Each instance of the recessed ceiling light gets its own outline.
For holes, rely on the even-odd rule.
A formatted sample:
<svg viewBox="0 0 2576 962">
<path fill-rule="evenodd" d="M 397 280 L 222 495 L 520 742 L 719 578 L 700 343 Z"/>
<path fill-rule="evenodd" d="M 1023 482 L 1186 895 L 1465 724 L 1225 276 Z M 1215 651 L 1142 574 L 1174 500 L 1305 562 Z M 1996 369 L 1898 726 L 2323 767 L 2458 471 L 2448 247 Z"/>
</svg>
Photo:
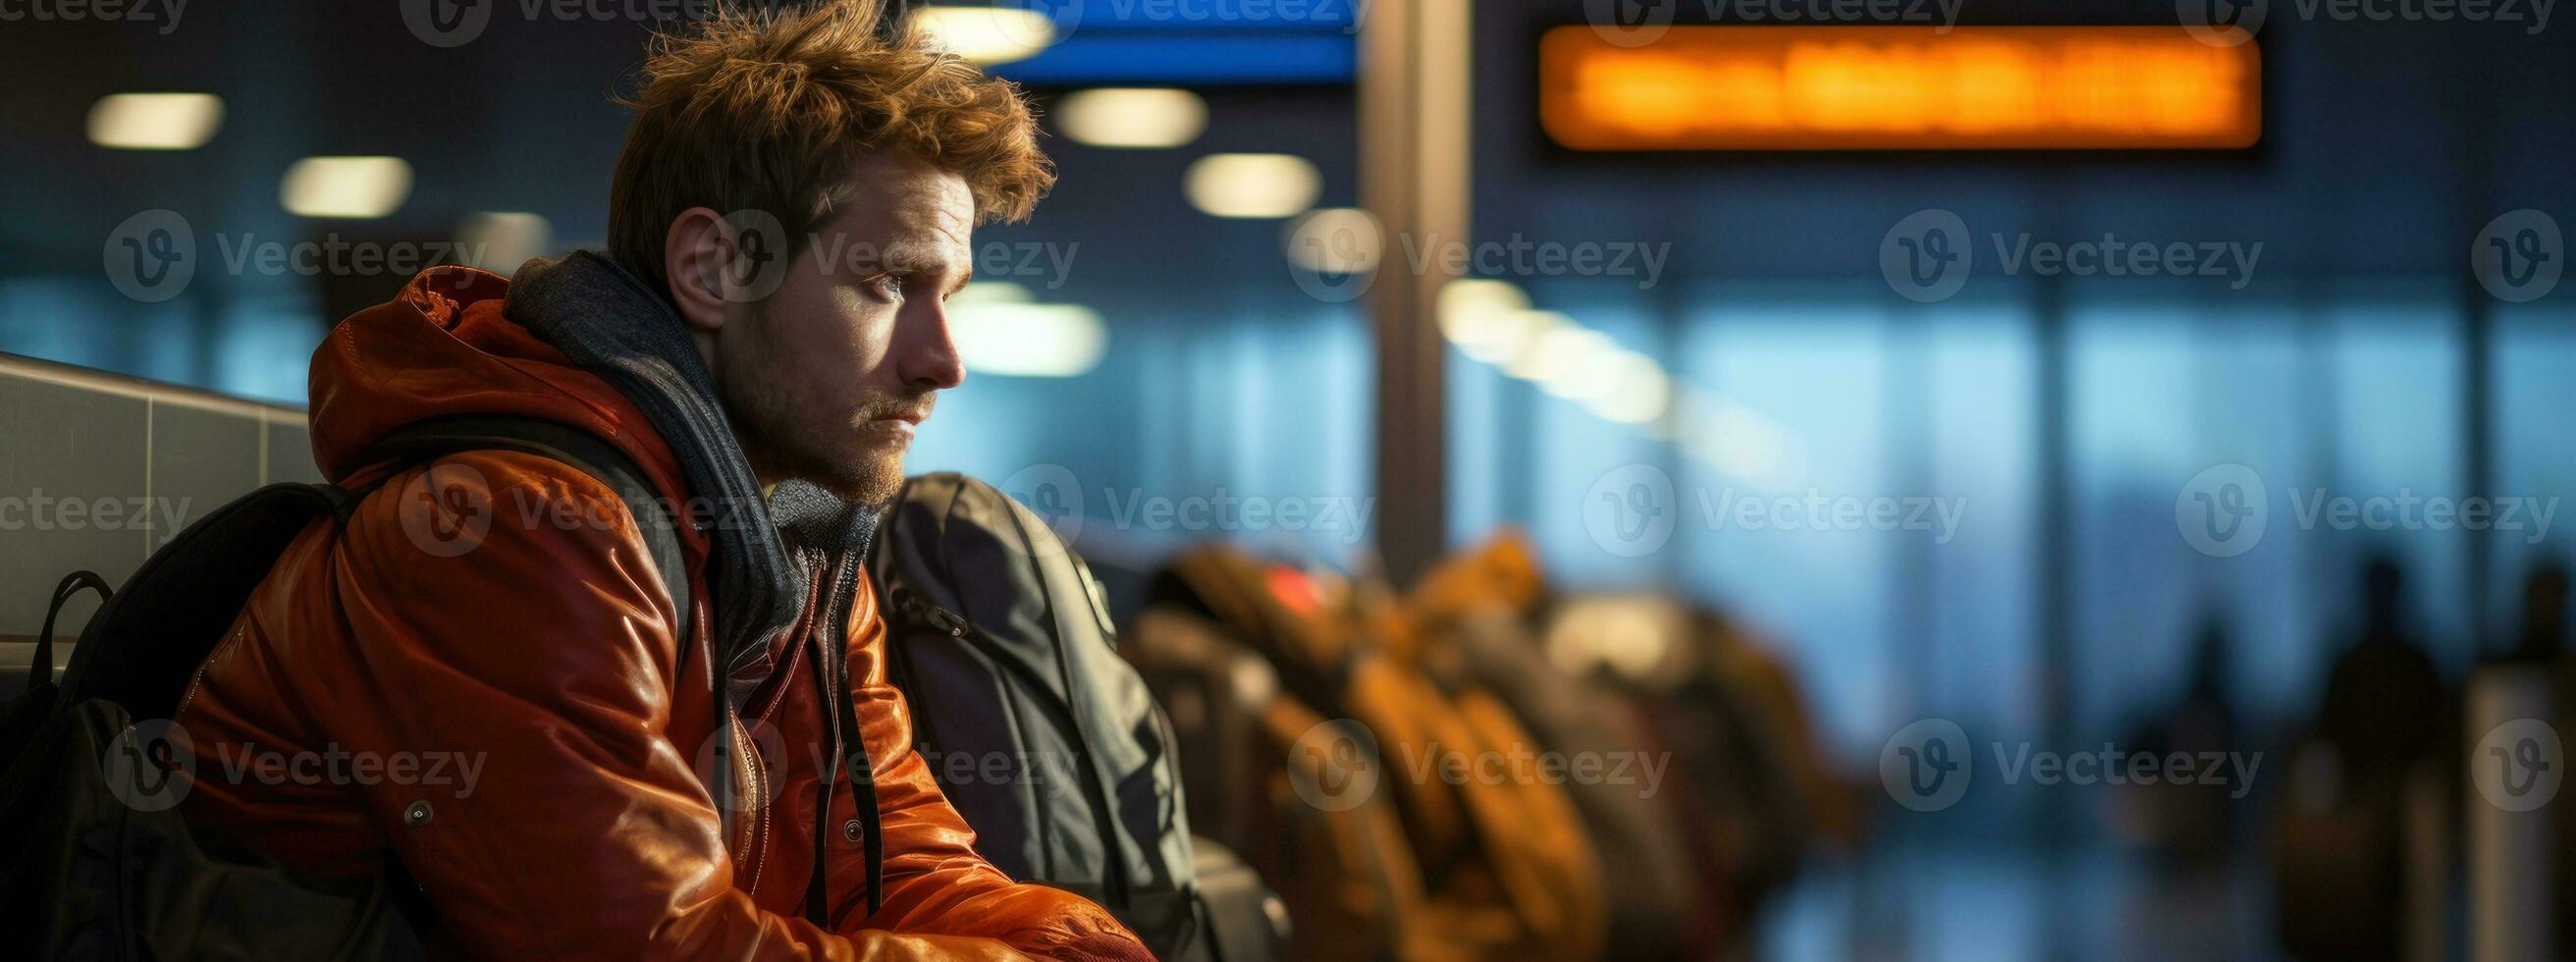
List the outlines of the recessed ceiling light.
<svg viewBox="0 0 2576 962">
<path fill-rule="evenodd" d="M 1026 288 L 1011 282 L 972 283 L 946 302 L 950 328 L 965 365 L 971 372 L 1022 377 L 1075 377 L 1095 367 L 1105 351 L 1107 333 L 1099 313 L 1081 305 L 1037 303 Z"/>
<path fill-rule="evenodd" d="M 932 43 L 979 65 L 993 65 L 1025 59 L 1044 50 L 1056 40 L 1055 22 L 1042 10 L 997 6 L 929 6 L 916 9 L 911 15 L 920 28 L 926 31 Z"/>
<path fill-rule="evenodd" d="M 125 93 L 106 96 L 95 103 L 88 114 L 86 127 L 89 140 L 102 147 L 142 150 L 189 150 L 207 143 L 219 129 L 225 112 L 221 98 L 204 93 Z"/>
<path fill-rule="evenodd" d="M 1205 101 L 1192 91 L 1169 88 L 1088 89 L 1066 95 L 1057 105 L 1053 115 L 1059 129 L 1072 141 L 1098 147 L 1139 149 L 1180 147 L 1197 139 L 1206 127 L 1208 114 Z"/>
<path fill-rule="evenodd" d="M 281 186 L 281 201 L 288 211 L 300 216 L 361 219 L 383 217 L 402 207 L 414 180 L 411 166 L 400 158 L 384 156 L 321 156 L 304 158 L 290 167 Z"/>
<path fill-rule="evenodd" d="M 1212 154 L 1193 163 L 1185 174 L 1185 190 L 1193 206 L 1213 216 L 1233 218 L 1284 218 L 1311 208 L 1321 192 L 1321 174 L 1311 162 L 1292 154 Z"/>
</svg>

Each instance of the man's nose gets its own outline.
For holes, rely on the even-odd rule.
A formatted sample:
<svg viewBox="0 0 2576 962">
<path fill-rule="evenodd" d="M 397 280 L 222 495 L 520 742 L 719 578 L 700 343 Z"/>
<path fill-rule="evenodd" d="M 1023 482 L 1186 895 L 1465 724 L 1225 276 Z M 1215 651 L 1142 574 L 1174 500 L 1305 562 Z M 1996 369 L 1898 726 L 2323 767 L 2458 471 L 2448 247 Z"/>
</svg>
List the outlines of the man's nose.
<svg viewBox="0 0 2576 962">
<path fill-rule="evenodd" d="M 906 384 L 918 390 L 926 391 L 953 388 L 961 385 L 966 373 L 960 353 L 956 345 L 944 304 L 935 300 L 920 304 L 917 315 L 905 327 L 910 328 L 899 359 L 900 371 Z"/>
</svg>

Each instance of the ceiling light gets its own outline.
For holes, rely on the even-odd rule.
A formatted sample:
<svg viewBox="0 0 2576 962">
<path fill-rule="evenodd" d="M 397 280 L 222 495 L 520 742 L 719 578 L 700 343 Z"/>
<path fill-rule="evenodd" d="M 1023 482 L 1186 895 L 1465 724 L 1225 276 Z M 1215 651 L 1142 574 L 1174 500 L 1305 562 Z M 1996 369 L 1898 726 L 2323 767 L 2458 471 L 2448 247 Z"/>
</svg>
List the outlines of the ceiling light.
<svg viewBox="0 0 2576 962">
<path fill-rule="evenodd" d="M 992 65 L 1022 60 L 1039 53 L 1056 40 L 1055 22 L 1043 11 L 995 5 L 990 7 L 930 6 L 916 9 L 912 16 L 934 44 L 979 65 Z"/>
<path fill-rule="evenodd" d="M 1529 310 L 1499 316 L 1496 321 L 1503 342 L 1494 346 L 1497 351 L 1507 349 L 1498 362 L 1503 373 L 1517 379 L 1535 381 L 1547 374 L 1549 361 L 1546 354 L 1553 342 L 1570 346 L 1570 342 L 1557 341 L 1561 333 L 1580 332 L 1581 328 L 1568 316 L 1553 311 Z"/>
<path fill-rule="evenodd" d="M 950 328 L 967 369 L 976 373 L 1028 377 L 1074 377 L 1092 370 L 1104 354 L 1107 338 L 1105 326 L 1096 311 L 1079 305 L 1037 303 L 1026 288 L 1011 282 L 972 283 L 946 301 Z"/>
<path fill-rule="evenodd" d="M 1053 114 L 1057 126 L 1070 140 L 1087 145 L 1111 148 L 1171 148 L 1186 145 L 1199 137 L 1207 125 L 1208 110 L 1204 100 L 1189 90 L 1165 88 L 1086 89 L 1069 94 L 1059 101 Z"/>
<path fill-rule="evenodd" d="M 1436 303 L 1437 323 L 1443 335 L 1471 358 L 1486 363 L 1495 363 L 1509 356 L 1509 351 L 1518 349 L 1516 342 L 1506 347 L 1503 343 L 1513 323 L 1506 316 L 1530 309 L 1530 303 L 1525 293 L 1508 281 L 1467 278 L 1448 281 L 1439 290 Z"/>
<path fill-rule="evenodd" d="M 103 97 L 94 104 L 87 117 L 88 140 L 102 147 L 142 150 L 185 150 L 197 148 L 210 140 L 220 127 L 224 111 L 222 99 L 213 95 L 200 93 L 124 93 Z"/>
<path fill-rule="evenodd" d="M 1590 396 L 1606 385 L 1595 385 L 1588 380 L 1594 358 L 1617 351 L 1616 345 L 1604 334 L 1573 324 L 1553 326 L 1531 342 L 1522 357 L 1506 368 L 1506 373 L 1527 378 L 1549 395 L 1562 398 L 1579 399 Z"/>
<path fill-rule="evenodd" d="M 1321 192 L 1321 176 L 1315 165 L 1300 157 L 1284 154 L 1212 154 L 1193 163 L 1185 174 L 1185 190 L 1192 204 L 1199 210 L 1218 217 L 1239 218 L 1284 218 L 1311 208 Z"/>
<path fill-rule="evenodd" d="M 1588 402 L 1587 407 L 1603 419 L 1619 423 L 1650 424 L 1659 422 L 1670 406 L 1671 393 L 1670 378 L 1653 359 L 1634 352 L 1620 351 L 1610 356 L 1608 382 L 1613 386 L 1610 391 Z"/>
<path fill-rule="evenodd" d="M 288 211 L 299 216 L 360 219 L 384 217 L 399 209 L 406 200 L 414 178 L 410 164 L 400 158 L 383 156 L 304 157 L 289 168 L 281 188 L 281 201 Z"/>
</svg>

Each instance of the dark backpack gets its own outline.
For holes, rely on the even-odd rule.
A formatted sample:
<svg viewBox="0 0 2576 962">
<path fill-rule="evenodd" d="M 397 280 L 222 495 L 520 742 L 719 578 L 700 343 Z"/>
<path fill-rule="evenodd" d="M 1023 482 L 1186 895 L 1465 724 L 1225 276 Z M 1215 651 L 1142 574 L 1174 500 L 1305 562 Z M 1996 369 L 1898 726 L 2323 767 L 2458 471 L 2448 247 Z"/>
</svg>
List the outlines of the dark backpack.
<svg viewBox="0 0 2576 962">
<path fill-rule="evenodd" d="M 355 885 L 310 879 L 249 853 L 212 850 L 192 837 L 172 797 L 171 743 L 163 733 L 191 679 L 287 547 L 315 520 L 342 520 L 371 489 L 292 483 L 266 486 L 207 514 L 150 556 L 120 591 L 89 572 L 76 573 L 56 589 L 23 693 L 0 708 L 0 929 L 13 943 L 46 959 L 212 958 L 241 960 L 419 958 L 417 890 L 397 868 Z M 626 500 L 687 631 L 691 590 L 667 503 L 629 458 L 588 432 L 555 423 L 517 417 L 473 416 L 432 419 L 402 428 L 377 443 L 369 460 L 414 463 L 473 449 L 535 453 L 583 471 Z M 59 686 L 51 679 L 53 621 L 63 602 L 86 587 L 108 596 L 84 630 Z"/>
<path fill-rule="evenodd" d="M 950 472 L 911 478 L 889 510 L 871 551 L 870 572 L 884 603 L 889 680 L 907 694 L 918 751 L 977 836 L 977 852 L 1012 878 L 1076 892 L 1106 907 L 1166 960 L 1221 958 L 1236 962 L 1268 957 L 1275 949 L 1266 891 L 1221 849 L 1203 853 L 1205 864 L 1230 866 L 1203 892 L 1190 837 L 1173 730 L 1134 668 L 1121 658 L 1102 592 L 1083 561 L 1038 517 L 989 484 Z M 1238 932 L 1237 919 L 1259 932 Z"/>
</svg>

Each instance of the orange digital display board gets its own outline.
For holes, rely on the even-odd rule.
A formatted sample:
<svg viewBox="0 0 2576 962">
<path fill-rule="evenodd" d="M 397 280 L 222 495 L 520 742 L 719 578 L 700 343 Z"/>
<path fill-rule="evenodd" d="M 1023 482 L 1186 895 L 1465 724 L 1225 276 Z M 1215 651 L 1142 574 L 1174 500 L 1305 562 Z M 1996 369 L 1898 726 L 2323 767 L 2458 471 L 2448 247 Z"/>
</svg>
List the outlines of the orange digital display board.
<svg viewBox="0 0 2576 962">
<path fill-rule="evenodd" d="M 1586 26 L 1555 27 L 1541 38 L 1539 116 L 1550 138 L 1576 150 L 2230 149 L 2252 146 L 2261 133 L 2260 54 L 2254 39 L 2232 29 L 2199 35 L 2177 27 L 1954 27 L 1874 26 L 1677 26 L 1647 43 L 1626 47 Z"/>
</svg>

